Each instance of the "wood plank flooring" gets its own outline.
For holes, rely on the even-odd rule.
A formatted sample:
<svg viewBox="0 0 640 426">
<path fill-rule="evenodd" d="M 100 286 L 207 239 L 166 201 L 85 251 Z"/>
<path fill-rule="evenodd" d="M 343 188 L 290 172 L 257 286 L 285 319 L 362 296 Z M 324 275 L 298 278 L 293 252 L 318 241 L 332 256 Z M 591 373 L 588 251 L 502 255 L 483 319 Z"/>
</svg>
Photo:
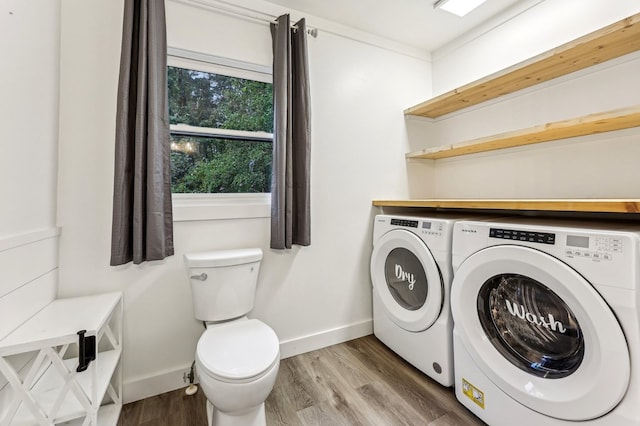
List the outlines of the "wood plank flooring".
<svg viewBox="0 0 640 426">
<path fill-rule="evenodd" d="M 315 351 L 282 360 L 276 384 L 265 405 L 268 425 L 329 425 L 333 426 L 374 425 L 474 426 L 484 424 L 457 402 L 452 389 L 443 387 L 408 364 L 371 335 Z M 200 389 L 195 396 L 186 396 L 183 388 L 175 391 L 125 405 L 117 426 L 163 426 L 206 426 L 205 394 Z"/>
</svg>

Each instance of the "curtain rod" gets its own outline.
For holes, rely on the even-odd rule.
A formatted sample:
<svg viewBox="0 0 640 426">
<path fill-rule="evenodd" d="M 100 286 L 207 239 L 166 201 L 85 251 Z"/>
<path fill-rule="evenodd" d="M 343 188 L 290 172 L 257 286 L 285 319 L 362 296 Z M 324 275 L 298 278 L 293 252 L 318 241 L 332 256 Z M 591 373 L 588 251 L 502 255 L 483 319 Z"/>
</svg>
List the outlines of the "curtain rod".
<svg viewBox="0 0 640 426">
<path fill-rule="evenodd" d="M 171 1 L 204 8 L 204 9 L 213 10 L 237 17 L 250 21 L 266 24 L 277 23 L 277 17 L 261 11 L 242 6 L 237 5 L 227 1 L 221 0 L 171 0 Z M 307 34 L 315 38 L 318 36 L 318 29 L 309 27 L 307 29 Z M 292 28 L 297 29 L 296 25 L 292 25 Z"/>
</svg>

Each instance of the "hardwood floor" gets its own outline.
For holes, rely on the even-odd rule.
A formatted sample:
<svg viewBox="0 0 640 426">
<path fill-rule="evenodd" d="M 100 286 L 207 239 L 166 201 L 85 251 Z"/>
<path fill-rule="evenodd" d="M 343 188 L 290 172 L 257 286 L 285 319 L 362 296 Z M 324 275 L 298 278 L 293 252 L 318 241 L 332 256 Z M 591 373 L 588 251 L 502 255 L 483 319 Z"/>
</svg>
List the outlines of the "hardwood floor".
<svg viewBox="0 0 640 426">
<path fill-rule="evenodd" d="M 268 425 L 329 425 L 333 426 L 374 425 L 474 426 L 484 424 L 457 402 L 452 389 L 444 388 L 404 361 L 372 335 L 282 360 L 276 384 L 265 405 Z M 186 396 L 183 388 L 175 391 L 125 405 L 122 412 L 118 426 L 150 425 L 193 426 L 206 426 L 205 396 L 200 389 L 195 396 Z"/>
<path fill-rule="evenodd" d="M 201 389 L 193 396 L 186 395 L 183 388 L 177 390 L 159 395 L 149 398 L 124 405 L 117 426 L 207 426 L 206 409 L 206 399 Z"/>
</svg>

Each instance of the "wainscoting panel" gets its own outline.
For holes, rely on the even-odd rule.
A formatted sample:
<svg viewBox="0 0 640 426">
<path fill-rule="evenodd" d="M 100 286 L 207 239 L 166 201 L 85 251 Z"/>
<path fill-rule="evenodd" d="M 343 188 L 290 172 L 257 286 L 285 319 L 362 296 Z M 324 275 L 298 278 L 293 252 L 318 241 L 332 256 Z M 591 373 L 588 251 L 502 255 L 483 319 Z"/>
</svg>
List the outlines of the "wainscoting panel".
<svg viewBox="0 0 640 426">
<path fill-rule="evenodd" d="M 12 236 L 0 238 L 0 341 L 7 335 L 53 300 L 57 296 L 58 244 L 60 228 L 47 228 Z M 35 353 L 25 353 L 9 357 L 9 361 L 19 373 L 22 380 L 28 370 Z M 6 379 L 0 373 L 0 408 L 7 407 L 12 395 L 11 390 Z"/>
<path fill-rule="evenodd" d="M 0 281 L 0 298 L 31 281 L 57 268 L 57 248 L 58 250 L 57 238 L 48 238 L 2 251 L 0 251 L 0 275 L 2 278 Z"/>
<path fill-rule="evenodd" d="M 23 322 L 41 309 L 55 298 L 57 290 L 58 246 L 59 228 L 37 230 L 32 232 L 0 239 L 0 340 Z"/>
</svg>

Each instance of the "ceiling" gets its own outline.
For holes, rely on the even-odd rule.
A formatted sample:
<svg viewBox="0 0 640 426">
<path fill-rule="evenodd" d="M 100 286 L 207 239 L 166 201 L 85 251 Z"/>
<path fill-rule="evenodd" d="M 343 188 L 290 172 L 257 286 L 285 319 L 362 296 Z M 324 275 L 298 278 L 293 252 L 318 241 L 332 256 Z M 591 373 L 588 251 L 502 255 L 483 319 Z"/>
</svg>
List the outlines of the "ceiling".
<svg viewBox="0 0 640 426">
<path fill-rule="evenodd" d="M 462 18 L 433 7 L 434 0 L 267 0 L 271 3 L 345 25 L 349 27 L 424 50 L 433 51 L 470 30 L 509 9 L 522 0 L 488 0 L 478 8 Z"/>
</svg>

